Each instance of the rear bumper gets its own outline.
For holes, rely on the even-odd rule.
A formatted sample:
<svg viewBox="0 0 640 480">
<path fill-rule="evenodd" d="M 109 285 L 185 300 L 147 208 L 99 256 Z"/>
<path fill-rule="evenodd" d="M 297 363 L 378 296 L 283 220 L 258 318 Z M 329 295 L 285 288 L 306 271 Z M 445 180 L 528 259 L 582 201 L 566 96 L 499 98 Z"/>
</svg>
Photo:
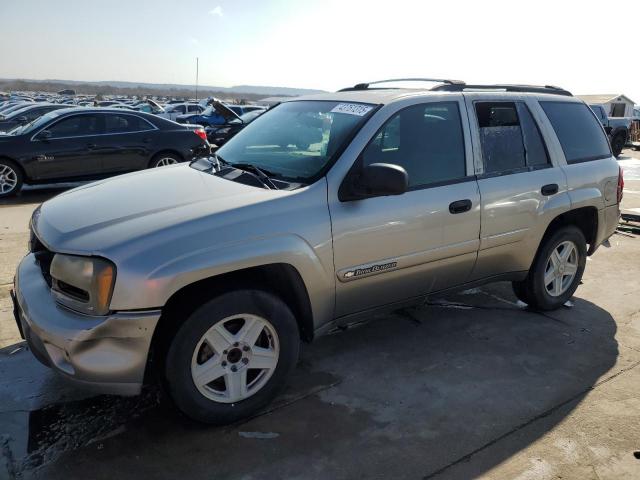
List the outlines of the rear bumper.
<svg viewBox="0 0 640 480">
<path fill-rule="evenodd" d="M 70 379 L 97 392 L 124 395 L 134 395 L 140 393 L 152 336 L 160 315 L 159 310 L 140 312 L 123 312 L 101 317 L 88 316 L 76 313 L 58 305 L 55 301 L 36 261 L 34 255 L 30 254 L 23 259 L 18 268 L 15 280 L 15 315 L 21 331 L 35 356 L 39 361 Z"/>
<path fill-rule="evenodd" d="M 614 234 L 618 225 L 620 216 L 620 211 L 619 204 L 615 204 L 598 211 L 598 228 L 596 238 L 596 240 L 593 245 L 590 245 L 589 254 L 593 254 L 599 246 Z"/>
</svg>

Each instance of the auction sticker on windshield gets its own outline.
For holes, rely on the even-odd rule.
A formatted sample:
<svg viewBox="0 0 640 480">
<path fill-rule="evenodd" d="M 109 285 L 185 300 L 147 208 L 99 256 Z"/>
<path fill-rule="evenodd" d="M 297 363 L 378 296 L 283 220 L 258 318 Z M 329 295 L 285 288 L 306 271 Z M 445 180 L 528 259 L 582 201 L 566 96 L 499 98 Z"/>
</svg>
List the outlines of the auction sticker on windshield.
<svg viewBox="0 0 640 480">
<path fill-rule="evenodd" d="M 359 116 L 363 116 L 373 109 L 372 108 L 374 107 L 360 104 L 340 103 L 334 107 L 331 111 L 331 113 L 342 113 L 354 115 Z"/>
</svg>

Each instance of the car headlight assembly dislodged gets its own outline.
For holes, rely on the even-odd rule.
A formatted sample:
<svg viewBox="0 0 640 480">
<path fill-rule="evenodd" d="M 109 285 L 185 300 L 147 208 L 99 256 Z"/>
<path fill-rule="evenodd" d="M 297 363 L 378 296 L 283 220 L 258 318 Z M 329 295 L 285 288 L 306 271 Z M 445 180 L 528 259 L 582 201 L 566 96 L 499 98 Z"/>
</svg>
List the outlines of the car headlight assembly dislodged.
<svg viewBox="0 0 640 480">
<path fill-rule="evenodd" d="M 106 259 L 95 257 L 86 257 L 62 254 L 56 254 L 51 262 L 50 273 L 52 280 L 52 291 L 58 303 L 71 309 L 89 315 L 106 315 L 109 311 L 109 306 L 116 277 L 116 269 L 114 264 Z"/>
</svg>

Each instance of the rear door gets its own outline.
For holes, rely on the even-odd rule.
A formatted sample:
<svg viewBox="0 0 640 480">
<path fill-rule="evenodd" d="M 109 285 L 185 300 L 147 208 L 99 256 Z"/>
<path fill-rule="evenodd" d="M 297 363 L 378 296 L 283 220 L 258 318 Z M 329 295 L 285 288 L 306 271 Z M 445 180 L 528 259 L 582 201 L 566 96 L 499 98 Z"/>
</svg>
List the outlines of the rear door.
<svg viewBox="0 0 640 480">
<path fill-rule="evenodd" d="M 97 148 L 97 142 L 103 132 L 104 126 L 99 115 L 80 113 L 66 116 L 55 121 L 31 137 L 32 155 L 35 160 L 34 175 L 39 179 L 52 179 L 91 176 L 99 173 L 101 168 L 100 153 Z M 44 129 L 50 134 L 47 139 L 43 133 Z"/>
<path fill-rule="evenodd" d="M 478 257 L 472 276 L 473 280 L 504 274 L 528 270 L 543 234 L 550 221 L 567 208 L 569 203 L 566 178 L 560 164 L 552 159 L 540 128 L 542 112 L 538 103 L 531 98 L 509 96 L 508 100 L 494 97 L 483 98 L 481 94 L 465 94 L 473 131 L 476 159 L 476 168 L 481 199 L 481 223 L 480 246 Z"/>
<path fill-rule="evenodd" d="M 104 117 L 105 133 L 96 142 L 100 156 L 101 170 L 106 173 L 124 172 L 147 168 L 150 159 L 151 149 L 153 145 L 153 137 L 158 129 L 139 115 L 124 113 L 108 113 L 100 114 Z"/>
<path fill-rule="evenodd" d="M 331 193 L 329 200 L 333 234 L 334 261 L 337 278 L 336 287 L 336 316 L 343 316 L 374 307 L 405 300 L 466 282 L 476 259 L 479 241 L 480 219 L 479 194 L 471 163 L 471 149 L 463 100 L 450 100 L 418 103 L 404 108 L 391 115 L 374 136 L 356 161 L 355 169 L 374 163 L 388 163 L 403 166 L 409 175 L 409 190 L 402 195 L 378 197 L 352 201 L 342 201 Z"/>
</svg>

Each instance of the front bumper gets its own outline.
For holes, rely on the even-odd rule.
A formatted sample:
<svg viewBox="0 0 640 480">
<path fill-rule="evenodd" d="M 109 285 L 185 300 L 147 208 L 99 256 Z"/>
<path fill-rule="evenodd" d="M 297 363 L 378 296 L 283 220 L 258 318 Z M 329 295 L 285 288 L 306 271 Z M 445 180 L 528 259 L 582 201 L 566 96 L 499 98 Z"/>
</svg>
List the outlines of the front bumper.
<svg viewBox="0 0 640 480">
<path fill-rule="evenodd" d="M 58 305 L 54 299 L 33 254 L 29 254 L 19 264 L 15 279 L 15 315 L 21 332 L 38 360 L 70 379 L 101 393 L 132 395 L 140 394 L 152 336 L 160 315 L 160 310 L 137 312 L 121 312 L 102 317 L 88 316 L 74 312 Z"/>
</svg>

